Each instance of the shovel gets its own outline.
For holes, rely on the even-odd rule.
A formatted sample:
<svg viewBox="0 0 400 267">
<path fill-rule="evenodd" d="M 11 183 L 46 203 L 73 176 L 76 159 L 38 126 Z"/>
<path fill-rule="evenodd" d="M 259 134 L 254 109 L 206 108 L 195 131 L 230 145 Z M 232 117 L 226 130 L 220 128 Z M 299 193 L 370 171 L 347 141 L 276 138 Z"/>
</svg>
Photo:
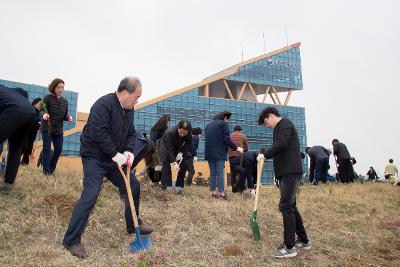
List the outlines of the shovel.
<svg viewBox="0 0 400 267">
<path fill-rule="evenodd" d="M 257 222 L 257 210 L 259 199 L 260 188 L 261 182 L 262 172 L 263 170 L 264 160 L 262 161 L 258 161 L 257 166 L 257 183 L 256 192 L 254 209 L 252 213 L 251 220 L 250 222 L 253 235 L 253 238 L 258 241 L 259 239 L 260 241 L 260 231 L 259 226 Z"/>
<path fill-rule="evenodd" d="M 131 212 L 134 224 L 136 236 L 136 240 L 131 243 L 130 244 L 130 248 L 133 253 L 137 252 L 141 250 L 147 250 L 152 248 L 152 244 L 151 239 L 147 236 L 145 236 L 141 237 L 140 233 L 140 229 L 138 223 L 138 221 L 134 204 L 130 183 L 130 176 L 131 166 L 127 166 L 127 175 L 125 175 L 121 167 L 121 166 L 118 165 L 119 170 L 124 180 L 127 191 Z"/>
</svg>

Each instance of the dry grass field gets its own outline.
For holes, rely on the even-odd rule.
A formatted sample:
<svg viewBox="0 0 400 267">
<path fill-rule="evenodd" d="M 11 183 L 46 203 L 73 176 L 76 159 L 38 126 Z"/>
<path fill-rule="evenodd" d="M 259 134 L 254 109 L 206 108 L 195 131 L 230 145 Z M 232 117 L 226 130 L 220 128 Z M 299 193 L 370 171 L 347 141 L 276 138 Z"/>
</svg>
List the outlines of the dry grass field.
<svg viewBox="0 0 400 267">
<path fill-rule="evenodd" d="M 151 236 L 154 246 L 153 250 L 132 254 L 129 250 L 129 244 L 135 237 L 126 234 L 123 216 L 123 206 L 116 189 L 109 183 L 105 183 L 82 240 L 88 249 L 89 257 L 83 260 L 73 257 L 61 244 L 72 209 L 81 192 L 81 174 L 60 170 L 55 177 L 43 177 L 39 170 L 21 166 L 13 193 L 9 196 L 0 194 L 0 266 L 218 266 L 400 266 L 400 188 L 381 183 L 355 184 L 350 185 L 328 184 L 317 187 L 303 186 L 298 196 L 298 205 L 301 212 L 313 247 L 308 251 L 299 250 L 296 258 L 277 260 L 270 256 L 270 252 L 282 241 L 282 219 L 277 207 L 279 192 L 274 186 L 264 186 L 261 192 L 258 219 L 262 236 L 260 241 L 253 241 L 249 222 L 254 201 L 248 195 L 228 194 L 229 201 L 225 202 L 210 198 L 208 188 L 197 186 L 185 188 L 185 196 L 164 192 L 149 185 L 147 181 L 142 181 L 141 218 L 156 230 Z"/>
</svg>

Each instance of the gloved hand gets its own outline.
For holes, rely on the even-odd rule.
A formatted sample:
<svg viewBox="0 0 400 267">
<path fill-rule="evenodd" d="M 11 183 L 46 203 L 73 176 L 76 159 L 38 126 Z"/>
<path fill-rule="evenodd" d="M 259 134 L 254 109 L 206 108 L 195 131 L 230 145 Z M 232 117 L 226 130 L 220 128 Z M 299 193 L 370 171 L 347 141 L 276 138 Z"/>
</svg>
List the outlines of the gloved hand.
<svg viewBox="0 0 400 267">
<path fill-rule="evenodd" d="M 194 156 L 193 161 L 198 161 L 198 157 L 196 156 Z"/>
<path fill-rule="evenodd" d="M 258 161 L 264 161 L 265 160 L 265 156 L 261 153 L 259 155 L 258 153 L 257 160 Z"/>
<path fill-rule="evenodd" d="M 50 117 L 49 114 L 45 113 L 44 113 L 42 118 L 43 118 L 44 121 L 48 121 Z"/>
<path fill-rule="evenodd" d="M 158 166 L 155 166 L 154 170 L 157 171 L 162 171 L 162 166 L 160 165 L 156 165 Z"/>
<path fill-rule="evenodd" d="M 237 147 L 237 151 L 241 153 L 245 152 L 243 151 L 245 150 L 241 147 Z"/>
<path fill-rule="evenodd" d="M 174 170 L 178 172 L 180 169 L 179 164 L 176 162 L 172 163 L 171 162 L 171 166 L 175 169 Z"/>
<path fill-rule="evenodd" d="M 183 155 L 182 152 L 179 152 L 176 157 L 176 161 L 179 161 L 183 159 Z"/>
<path fill-rule="evenodd" d="M 67 115 L 67 117 L 66 117 L 69 122 L 72 122 L 73 118 L 71 115 Z"/>
<path fill-rule="evenodd" d="M 118 152 L 118 153 L 111 159 L 115 162 L 120 166 L 121 166 L 127 163 L 127 157 L 125 155 Z"/>
<path fill-rule="evenodd" d="M 129 152 L 130 151 L 126 151 L 123 153 L 124 155 L 127 159 L 127 166 L 132 166 L 134 159 L 134 157 L 133 153 Z"/>
</svg>

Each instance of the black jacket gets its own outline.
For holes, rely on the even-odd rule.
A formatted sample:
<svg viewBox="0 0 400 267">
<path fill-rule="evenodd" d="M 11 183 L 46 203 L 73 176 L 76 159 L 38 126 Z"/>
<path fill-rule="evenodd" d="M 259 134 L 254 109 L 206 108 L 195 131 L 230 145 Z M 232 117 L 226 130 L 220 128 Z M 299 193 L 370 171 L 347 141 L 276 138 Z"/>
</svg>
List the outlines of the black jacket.
<svg viewBox="0 0 400 267">
<path fill-rule="evenodd" d="M 350 159 L 350 155 L 348 150 L 345 144 L 339 142 L 335 142 L 333 145 L 333 154 L 337 156 L 337 160 L 339 160 Z"/>
<path fill-rule="evenodd" d="M 190 153 L 192 146 L 192 135 L 190 131 L 186 136 L 182 137 L 179 136 L 178 131 L 178 125 L 175 125 L 168 128 L 165 132 L 162 138 L 157 141 L 157 151 L 160 158 L 162 162 L 169 162 L 171 163 L 176 161 L 176 155 L 181 151 L 185 156 L 188 152 Z"/>
<path fill-rule="evenodd" d="M 98 99 L 92 107 L 90 111 L 89 117 L 81 135 L 81 142 L 80 153 L 82 157 L 90 157 L 109 160 L 117 154 L 117 152 L 123 153 L 125 151 L 134 152 L 135 130 L 133 121 L 134 119 L 134 111 L 123 109 L 115 93 L 110 93 Z"/>
<path fill-rule="evenodd" d="M 63 134 L 63 122 L 69 120 L 67 119 L 68 111 L 68 103 L 66 99 L 62 97 L 59 98 L 51 94 L 49 94 L 43 98 L 42 108 L 45 113 L 46 111 L 44 107 L 48 108 L 47 109 L 48 113 L 50 117 L 50 133 L 53 135 L 59 135 Z M 48 121 L 42 121 L 42 131 L 48 132 Z"/>
<path fill-rule="evenodd" d="M 36 114 L 35 110 L 31 103 L 23 96 L 15 90 L 4 86 L 0 84 L 0 113 L 2 116 L 5 115 L 8 117 L 19 117 L 20 115 L 31 114 Z"/>
<path fill-rule="evenodd" d="M 279 179 L 281 176 L 289 174 L 302 174 L 303 172 L 301 159 L 300 154 L 300 147 L 298 135 L 297 131 L 291 121 L 283 117 L 278 123 L 274 129 L 273 136 L 273 143 L 271 147 L 264 153 L 266 159 L 273 158 L 273 163 L 274 167 L 275 177 Z"/>
</svg>

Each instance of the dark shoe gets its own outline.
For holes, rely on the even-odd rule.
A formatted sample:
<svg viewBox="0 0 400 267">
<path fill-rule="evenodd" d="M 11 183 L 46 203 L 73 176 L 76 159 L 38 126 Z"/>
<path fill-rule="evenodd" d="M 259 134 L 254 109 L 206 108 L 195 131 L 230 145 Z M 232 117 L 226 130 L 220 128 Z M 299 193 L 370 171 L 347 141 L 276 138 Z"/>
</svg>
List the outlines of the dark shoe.
<svg viewBox="0 0 400 267">
<path fill-rule="evenodd" d="M 0 187 L 1 192 L 5 195 L 10 195 L 12 192 L 13 188 L 13 184 L 11 184 L 4 182 L 1 188 Z"/>
<path fill-rule="evenodd" d="M 211 194 L 211 197 L 214 198 L 218 199 L 218 194 Z"/>
<path fill-rule="evenodd" d="M 228 199 L 227 200 L 227 195 L 225 194 L 221 195 L 223 194 L 219 194 L 217 198 L 220 200 L 227 201 Z"/>
<path fill-rule="evenodd" d="M 83 244 L 80 243 L 78 244 L 69 245 L 63 244 L 66 249 L 70 251 L 72 255 L 82 259 L 87 257 L 87 253 L 85 248 Z"/>
<path fill-rule="evenodd" d="M 150 227 L 145 225 L 143 223 L 139 225 L 140 233 L 142 235 L 148 235 L 152 233 L 153 232 L 153 228 Z"/>
<path fill-rule="evenodd" d="M 140 234 L 143 235 L 148 235 L 152 233 L 153 232 L 153 228 L 150 227 L 145 225 L 143 223 L 139 225 Z M 135 229 L 127 229 L 128 234 L 133 234 L 135 233 Z"/>
</svg>

